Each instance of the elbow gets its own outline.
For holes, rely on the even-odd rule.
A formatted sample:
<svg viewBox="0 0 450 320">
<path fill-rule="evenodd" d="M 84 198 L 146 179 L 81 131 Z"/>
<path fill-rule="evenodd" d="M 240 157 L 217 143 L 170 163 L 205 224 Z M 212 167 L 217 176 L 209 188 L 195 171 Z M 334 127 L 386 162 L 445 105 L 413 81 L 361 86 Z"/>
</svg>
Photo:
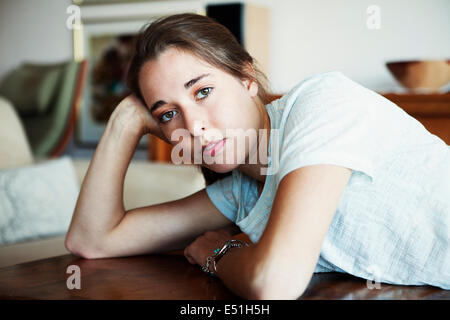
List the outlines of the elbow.
<svg viewBox="0 0 450 320">
<path fill-rule="evenodd" d="M 305 291 L 309 283 L 308 277 L 301 277 L 297 274 L 279 272 L 276 273 L 269 276 L 263 276 L 263 273 L 257 274 L 254 278 L 251 293 L 247 298 L 250 300 L 295 300 L 301 297 Z"/>
<path fill-rule="evenodd" d="M 75 240 L 66 235 L 64 244 L 67 251 L 76 256 L 86 259 L 95 259 L 102 258 L 102 257 L 99 252 L 99 250 L 93 250 L 92 246 L 85 246 L 81 244 L 81 242 Z"/>
<path fill-rule="evenodd" d="M 256 288 L 252 293 L 251 300 L 296 300 L 302 296 L 306 288 L 302 283 L 290 283 L 285 285 L 281 285 L 275 281 L 272 283 L 265 285 L 267 286 Z"/>
<path fill-rule="evenodd" d="M 74 241 L 72 240 L 68 240 L 70 239 L 66 236 L 64 245 L 65 245 L 66 250 L 70 252 L 70 253 L 74 255 L 82 258 L 89 259 L 85 253 L 85 251 L 80 249 L 79 245 Z"/>
<path fill-rule="evenodd" d="M 292 289 L 276 284 L 277 285 L 271 284 L 273 285 L 267 285 L 266 287 L 253 290 L 251 297 L 248 298 L 251 300 L 295 300 L 299 298 L 304 294 L 305 288 L 301 284 L 297 286 Z M 289 285 L 292 286 L 292 284 Z"/>
</svg>

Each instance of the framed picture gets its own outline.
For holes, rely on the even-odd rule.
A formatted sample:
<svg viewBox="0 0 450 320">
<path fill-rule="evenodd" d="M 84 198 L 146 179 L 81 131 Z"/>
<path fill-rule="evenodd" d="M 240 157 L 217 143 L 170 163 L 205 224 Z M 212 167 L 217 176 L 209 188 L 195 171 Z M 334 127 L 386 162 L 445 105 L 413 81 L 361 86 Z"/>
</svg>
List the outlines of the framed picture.
<svg viewBox="0 0 450 320">
<path fill-rule="evenodd" d="M 141 1 L 130 3 L 121 3 L 94 5 L 90 3 L 85 5 L 80 4 L 81 19 L 79 27 L 74 29 L 74 59 L 78 61 L 86 59 L 88 63 L 86 80 L 81 105 L 78 112 L 75 136 L 75 144 L 81 147 L 96 147 L 103 133 L 110 115 L 117 105 L 128 93 L 126 86 L 126 77 L 129 65 L 134 49 L 136 37 L 143 28 L 159 17 L 177 13 L 188 12 L 204 14 L 204 9 L 199 1 Z M 138 148 L 146 149 L 149 139 L 145 136 L 140 141 Z"/>
</svg>

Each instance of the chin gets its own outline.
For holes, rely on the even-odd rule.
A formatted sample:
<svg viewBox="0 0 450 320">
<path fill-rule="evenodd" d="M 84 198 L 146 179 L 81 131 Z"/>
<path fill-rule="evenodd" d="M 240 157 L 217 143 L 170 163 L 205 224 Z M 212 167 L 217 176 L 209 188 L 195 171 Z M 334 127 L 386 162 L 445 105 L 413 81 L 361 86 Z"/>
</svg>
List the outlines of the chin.
<svg viewBox="0 0 450 320">
<path fill-rule="evenodd" d="M 226 163 L 226 156 L 222 159 L 221 159 L 223 163 L 216 163 L 208 164 L 204 162 L 202 165 L 203 166 L 215 172 L 220 173 L 225 173 L 233 170 L 239 167 L 243 164 L 245 163 L 245 159 L 244 155 L 241 155 L 237 157 L 239 159 L 234 158 L 233 162 L 229 163 Z"/>
<path fill-rule="evenodd" d="M 217 173 L 225 173 L 231 171 L 239 166 L 238 164 L 220 164 L 215 163 L 211 164 L 203 164 L 202 166 L 211 170 Z"/>
</svg>

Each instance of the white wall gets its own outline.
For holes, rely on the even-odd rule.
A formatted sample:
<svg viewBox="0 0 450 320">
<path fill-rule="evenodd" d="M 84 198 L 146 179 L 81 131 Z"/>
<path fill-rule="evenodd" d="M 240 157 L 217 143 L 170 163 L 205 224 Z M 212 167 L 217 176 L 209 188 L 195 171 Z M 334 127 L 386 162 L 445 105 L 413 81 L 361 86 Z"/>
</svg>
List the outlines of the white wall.
<svg viewBox="0 0 450 320">
<path fill-rule="evenodd" d="M 385 62 L 391 60 L 418 59 L 435 59 L 450 58 L 450 0 L 321 0 L 317 1 L 307 0 L 254 0 L 250 2 L 265 4 L 272 7 L 271 48 L 271 59 L 270 76 L 274 92 L 285 92 L 306 76 L 330 70 L 339 70 L 351 78 L 365 86 L 378 91 L 401 90 L 385 67 Z M 366 23 L 369 16 L 365 11 L 372 3 L 380 8 L 381 28 L 377 30 L 368 30 Z"/>
<path fill-rule="evenodd" d="M 253 3 L 266 5 L 272 9 L 271 26 L 271 62 L 269 75 L 274 91 L 285 92 L 299 81 L 309 75 L 336 69 L 340 70 L 353 79 L 374 90 L 387 90 L 397 86 L 384 65 L 386 60 L 450 58 L 450 0 L 323 0 L 318 1 L 294 0 L 245 0 Z M 55 61 L 72 57 L 72 33 L 66 26 L 66 8 L 71 4 L 71 0 L 0 0 L 0 78 L 7 71 L 24 60 L 45 61 Z M 381 30 L 369 30 L 366 25 L 367 16 L 366 9 L 371 4 L 377 4 L 381 10 Z M 235 2 L 232 0 L 201 0 L 202 3 Z"/>
<path fill-rule="evenodd" d="M 66 8 L 71 4 L 71 0 L 41 0 L 37 1 L 23 0 L 0 0 L 0 79 L 9 70 L 24 61 L 35 61 L 50 62 L 64 60 L 72 58 L 73 54 L 72 49 L 72 32 L 66 26 Z"/>
</svg>

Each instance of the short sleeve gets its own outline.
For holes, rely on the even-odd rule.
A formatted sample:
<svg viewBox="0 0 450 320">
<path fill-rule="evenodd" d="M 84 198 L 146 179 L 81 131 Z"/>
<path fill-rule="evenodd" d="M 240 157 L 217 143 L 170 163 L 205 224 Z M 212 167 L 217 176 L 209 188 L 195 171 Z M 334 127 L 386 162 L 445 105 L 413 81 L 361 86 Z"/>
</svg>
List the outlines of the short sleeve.
<svg viewBox="0 0 450 320">
<path fill-rule="evenodd" d="M 233 177 L 234 176 L 230 175 L 226 177 L 216 181 L 210 185 L 206 186 L 206 192 L 210 199 L 219 211 L 226 217 L 230 220 L 234 222 L 236 221 L 237 213 L 238 209 L 237 202 L 234 196 L 233 191 Z"/>
<path fill-rule="evenodd" d="M 373 180 L 374 176 L 375 142 L 373 136 L 376 124 L 372 122 L 371 104 L 366 100 L 372 96 L 364 94 L 366 89 L 340 73 L 334 72 L 303 96 L 300 94 L 293 104 L 287 117 L 282 138 L 279 159 L 278 184 L 286 174 L 300 167 L 317 164 L 330 164 L 343 166 L 356 171 L 361 171 Z"/>
<path fill-rule="evenodd" d="M 258 198 L 257 183 L 256 181 L 237 169 L 233 169 L 231 175 L 221 179 L 215 182 L 210 185 L 206 186 L 206 191 L 210 199 L 220 212 L 226 217 L 237 224 L 247 217 L 254 206 Z"/>
</svg>

